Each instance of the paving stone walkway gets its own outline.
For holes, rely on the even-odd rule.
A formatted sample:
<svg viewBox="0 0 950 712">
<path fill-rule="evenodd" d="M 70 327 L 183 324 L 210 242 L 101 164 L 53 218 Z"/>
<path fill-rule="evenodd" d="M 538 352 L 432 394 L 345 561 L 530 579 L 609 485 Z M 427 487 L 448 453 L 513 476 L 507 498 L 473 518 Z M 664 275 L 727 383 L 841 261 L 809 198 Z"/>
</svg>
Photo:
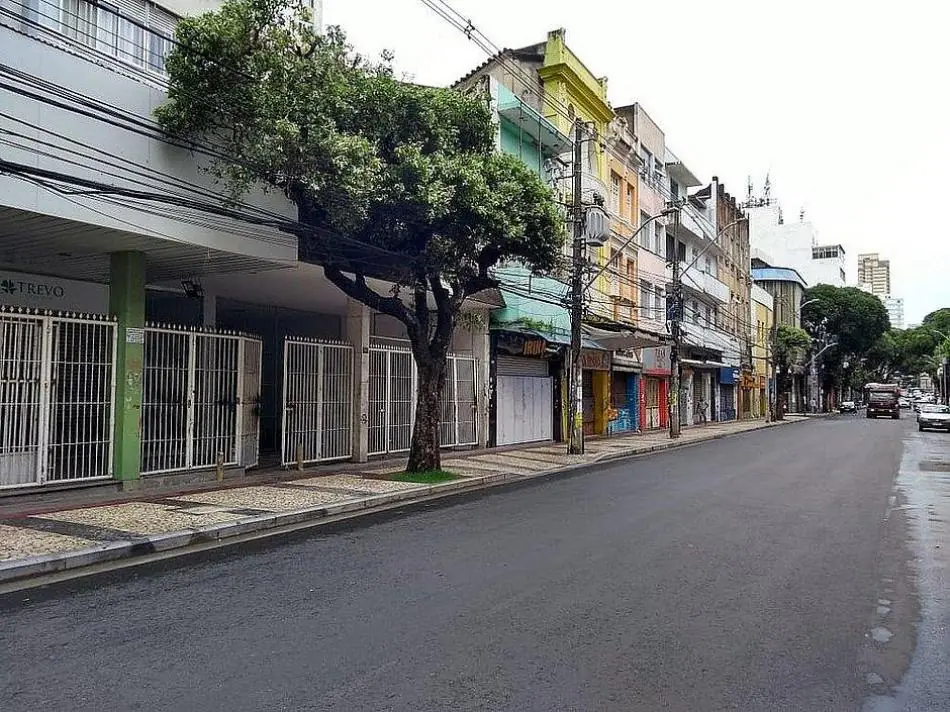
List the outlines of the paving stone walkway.
<svg viewBox="0 0 950 712">
<path fill-rule="evenodd" d="M 435 486 L 382 479 L 403 469 L 405 462 L 396 460 L 368 464 L 363 470 L 324 474 L 301 473 L 301 478 L 250 486 L 233 486 L 178 495 L 157 494 L 134 501 L 86 506 L 64 506 L 58 511 L 0 519 L 0 580 L 13 578 L 18 562 L 44 561 L 108 547 L 118 542 L 155 542 L 155 537 L 185 532 L 222 531 L 222 525 L 235 524 L 260 523 L 263 530 L 267 518 L 290 513 L 312 513 L 314 519 L 329 515 L 331 506 L 362 503 L 369 507 L 378 502 L 409 499 L 437 492 L 442 488 L 453 490 L 516 477 L 528 477 L 601 461 L 647 453 L 768 427 L 767 423 L 757 420 L 708 425 L 684 430 L 679 441 L 671 442 L 666 432 L 588 439 L 584 455 L 567 455 L 564 444 L 548 444 L 511 449 L 454 453 L 445 457 L 442 466 L 459 477 L 459 481 Z"/>
</svg>

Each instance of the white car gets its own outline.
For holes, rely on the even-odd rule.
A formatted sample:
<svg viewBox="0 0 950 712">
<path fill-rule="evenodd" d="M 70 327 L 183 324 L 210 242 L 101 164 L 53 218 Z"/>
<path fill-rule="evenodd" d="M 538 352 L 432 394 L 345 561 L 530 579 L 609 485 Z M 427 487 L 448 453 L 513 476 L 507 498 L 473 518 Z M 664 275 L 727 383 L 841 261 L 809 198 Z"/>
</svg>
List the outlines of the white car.
<svg viewBox="0 0 950 712">
<path fill-rule="evenodd" d="M 926 404 L 922 404 L 917 419 L 919 432 L 927 429 L 944 430 L 950 433 L 950 407 L 944 405 Z"/>
</svg>

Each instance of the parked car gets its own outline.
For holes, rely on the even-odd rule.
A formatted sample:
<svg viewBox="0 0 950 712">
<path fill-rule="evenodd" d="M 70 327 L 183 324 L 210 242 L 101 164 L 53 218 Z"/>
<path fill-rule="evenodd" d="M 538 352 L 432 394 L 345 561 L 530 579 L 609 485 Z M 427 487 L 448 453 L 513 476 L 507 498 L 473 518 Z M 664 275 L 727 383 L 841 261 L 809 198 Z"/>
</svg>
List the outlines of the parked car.
<svg viewBox="0 0 950 712">
<path fill-rule="evenodd" d="M 855 402 L 851 401 L 844 401 L 840 404 L 838 409 L 840 413 L 857 413 L 857 406 Z"/>
<path fill-rule="evenodd" d="M 919 432 L 928 429 L 944 430 L 950 434 L 950 407 L 944 405 L 930 404 L 923 404 L 917 418 Z"/>
<path fill-rule="evenodd" d="M 898 401 L 900 409 L 906 409 L 911 407 L 911 401 L 906 397 L 901 396 Z"/>
</svg>

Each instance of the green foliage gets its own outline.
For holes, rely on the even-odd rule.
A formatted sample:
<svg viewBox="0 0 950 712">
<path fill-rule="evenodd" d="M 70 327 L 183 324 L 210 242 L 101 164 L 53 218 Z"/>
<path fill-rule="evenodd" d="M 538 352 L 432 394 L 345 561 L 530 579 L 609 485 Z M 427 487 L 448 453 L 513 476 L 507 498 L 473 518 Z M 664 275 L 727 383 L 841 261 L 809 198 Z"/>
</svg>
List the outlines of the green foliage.
<svg viewBox="0 0 950 712">
<path fill-rule="evenodd" d="M 779 325 L 776 330 L 774 352 L 776 363 L 786 366 L 801 360 L 811 345 L 811 338 L 803 329 L 786 325 Z"/>
<path fill-rule="evenodd" d="M 853 371 L 860 366 L 864 370 L 886 370 L 882 365 L 891 355 L 892 345 L 885 336 L 890 329 L 889 316 L 882 302 L 875 296 L 853 287 L 840 288 L 829 285 L 819 285 L 805 291 L 805 300 L 815 300 L 802 309 L 802 322 L 807 331 L 821 343 L 832 343 L 837 345 L 825 351 L 820 358 L 823 387 L 829 391 L 847 384 L 853 379 Z"/>
<path fill-rule="evenodd" d="M 805 300 L 818 300 L 802 308 L 802 320 L 804 328 L 812 335 L 818 336 L 822 331 L 838 343 L 838 354 L 842 357 L 862 357 L 890 327 L 888 313 L 882 302 L 875 296 L 853 287 L 840 288 L 829 285 L 819 285 L 805 291 Z"/>
<path fill-rule="evenodd" d="M 322 35 L 315 33 L 307 11 L 278 0 L 228 0 L 220 10 L 181 20 L 177 32 L 178 45 L 166 62 L 170 76 L 169 101 L 156 112 L 161 125 L 170 132 L 213 142 L 218 151 L 238 161 L 216 160 L 209 168 L 239 196 L 258 182 L 278 188 L 300 207 L 301 220 L 332 233 L 392 252 L 392 280 L 412 289 L 431 289 L 438 299 L 463 298 L 489 285 L 489 269 L 500 260 L 516 260 L 542 271 L 555 267 L 564 238 L 563 219 L 550 189 L 518 159 L 494 152 L 494 128 L 486 100 L 451 90 L 398 82 L 386 57 L 375 64 L 355 54 L 338 27 Z M 413 322 L 415 314 L 387 301 L 397 319 Z M 380 300 L 366 293 L 366 286 L 355 279 L 350 286 L 378 308 Z M 441 295 L 433 280 L 448 287 L 449 293 Z M 333 267 L 355 269 L 351 263 Z"/>
</svg>

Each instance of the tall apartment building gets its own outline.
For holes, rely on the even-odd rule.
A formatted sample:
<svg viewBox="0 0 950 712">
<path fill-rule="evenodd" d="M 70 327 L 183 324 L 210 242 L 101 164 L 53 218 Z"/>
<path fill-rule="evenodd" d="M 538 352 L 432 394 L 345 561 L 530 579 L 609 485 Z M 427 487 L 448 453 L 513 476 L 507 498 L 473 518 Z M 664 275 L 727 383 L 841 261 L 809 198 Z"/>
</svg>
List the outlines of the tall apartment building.
<svg viewBox="0 0 950 712">
<path fill-rule="evenodd" d="M 889 316 L 891 328 L 898 329 L 905 329 L 904 314 L 904 302 L 903 298 L 888 296 L 883 296 L 882 300 Z"/>
<path fill-rule="evenodd" d="M 879 253 L 866 253 L 858 256 L 858 284 L 859 288 L 876 296 L 881 300 L 888 312 L 892 329 L 905 329 L 904 318 L 904 302 L 903 298 L 893 296 L 891 292 L 891 282 L 890 261 L 881 259 Z"/>
<path fill-rule="evenodd" d="M 877 296 L 886 296 L 891 294 L 890 260 L 881 260 L 878 253 L 858 254 L 858 283 L 861 288 Z"/>
</svg>

